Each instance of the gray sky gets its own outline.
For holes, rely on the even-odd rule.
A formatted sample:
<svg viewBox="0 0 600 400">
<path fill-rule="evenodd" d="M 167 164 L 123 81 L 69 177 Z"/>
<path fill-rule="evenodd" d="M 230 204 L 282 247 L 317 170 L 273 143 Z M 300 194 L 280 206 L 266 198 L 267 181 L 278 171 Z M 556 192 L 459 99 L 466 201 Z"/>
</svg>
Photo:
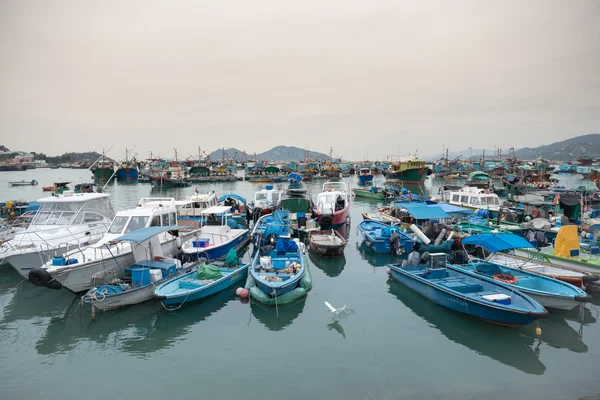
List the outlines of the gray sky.
<svg viewBox="0 0 600 400">
<path fill-rule="evenodd" d="M 222 147 L 236 147 L 250 153 L 261 152 L 281 143 L 326 152 L 332 146 L 336 154 L 352 160 L 418 152 L 423 155 L 441 152 L 443 143 L 452 149 L 537 146 L 583 134 L 600 132 L 600 1 L 459 1 L 249 0 L 234 1 L 170 0 L 92 1 L 0 0 L 0 143 L 12 149 L 31 150 L 54 155 L 69 151 L 101 150 L 115 144 L 110 156 L 122 157 L 127 146 L 145 158 L 150 151 L 171 157 L 175 147 L 184 155 L 195 154 L 198 145 L 209 151 Z"/>
</svg>

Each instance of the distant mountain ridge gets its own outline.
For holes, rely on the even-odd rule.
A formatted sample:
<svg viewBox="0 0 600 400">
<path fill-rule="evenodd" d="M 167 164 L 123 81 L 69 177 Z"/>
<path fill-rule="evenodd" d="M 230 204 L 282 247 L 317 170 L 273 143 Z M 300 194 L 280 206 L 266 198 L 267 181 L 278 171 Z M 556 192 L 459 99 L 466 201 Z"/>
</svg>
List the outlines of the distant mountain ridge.
<svg viewBox="0 0 600 400">
<path fill-rule="evenodd" d="M 539 157 L 550 160 L 571 161 L 580 158 L 600 158 L 600 134 L 589 134 L 534 148 L 522 148 L 515 152 L 517 159 L 531 160 Z"/>
<path fill-rule="evenodd" d="M 255 159 L 259 161 L 295 161 L 304 160 L 306 157 L 306 150 L 293 146 L 276 146 L 262 153 L 251 154 L 247 154 L 247 159 Z M 237 161 L 242 161 L 243 157 L 243 151 L 235 148 L 230 148 L 226 149 L 219 149 L 214 151 L 209 154 L 209 159 L 214 161 L 224 159 L 222 158 L 234 159 Z M 330 160 L 331 157 L 323 153 L 312 151 L 309 150 L 308 158 L 311 159 L 326 160 Z M 225 153 L 225 157 L 223 157 L 223 153 Z"/>
<path fill-rule="evenodd" d="M 600 134 L 588 134 L 545 145 L 534 148 L 522 148 L 515 151 L 515 156 L 520 160 L 533 160 L 539 157 L 549 160 L 564 161 L 571 161 L 580 158 L 600 158 Z M 468 160 L 470 155 L 473 160 L 479 160 L 482 156 L 484 150 L 486 159 L 494 157 L 497 150 L 489 149 L 466 149 L 461 151 L 448 151 L 448 158 L 451 160 L 459 156 L 461 160 Z M 445 154 L 439 153 L 425 158 L 430 161 L 435 161 L 445 157 Z M 510 149 L 502 149 L 502 156 L 508 155 Z"/>
</svg>

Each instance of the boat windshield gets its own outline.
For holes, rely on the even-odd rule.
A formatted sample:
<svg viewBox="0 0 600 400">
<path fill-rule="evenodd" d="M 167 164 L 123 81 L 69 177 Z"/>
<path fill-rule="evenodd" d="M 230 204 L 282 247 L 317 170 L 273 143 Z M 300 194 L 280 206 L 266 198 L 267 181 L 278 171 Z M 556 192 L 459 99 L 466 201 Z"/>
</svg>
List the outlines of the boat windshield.
<svg viewBox="0 0 600 400">
<path fill-rule="evenodd" d="M 147 216 L 133 216 L 135 217 L 131 217 L 131 220 L 127 226 L 126 230 L 125 228 L 125 233 L 126 233 L 140 229 L 146 227 L 149 217 Z"/>
<path fill-rule="evenodd" d="M 117 234 L 122 233 L 123 229 L 126 225 L 129 219 L 129 216 L 116 216 L 108 230 L 108 233 L 112 233 Z"/>
<path fill-rule="evenodd" d="M 81 208 L 81 203 L 71 202 L 57 202 L 55 203 L 42 203 L 39 211 L 31 223 L 34 225 L 66 225 L 70 224 L 76 214 Z"/>
<path fill-rule="evenodd" d="M 266 200 L 268 199 L 267 195 L 268 194 L 263 192 L 259 192 L 255 194 L 255 200 L 258 201 L 262 200 Z"/>
<path fill-rule="evenodd" d="M 499 201 L 497 197 L 493 196 L 489 196 L 491 197 L 488 197 L 488 204 L 491 205 L 499 205 Z"/>
</svg>

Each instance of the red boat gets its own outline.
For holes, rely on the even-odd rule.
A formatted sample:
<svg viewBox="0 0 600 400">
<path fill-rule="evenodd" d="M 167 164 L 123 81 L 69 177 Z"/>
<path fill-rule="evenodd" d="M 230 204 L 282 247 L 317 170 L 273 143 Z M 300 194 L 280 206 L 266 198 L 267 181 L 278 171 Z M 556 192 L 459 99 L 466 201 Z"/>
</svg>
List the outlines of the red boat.
<svg viewBox="0 0 600 400">
<path fill-rule="evenodd" d="M 350 197 L 348 193 L 346 183 L 342 182 L 327 182 L 323 184 L 323 191 L 318 194 L 316 204 L 313 211 L 317 218 L 318 223 L 322 229 L 336 229 L 344 225 L 349 219 L 350 201 Z"/>
</svg>

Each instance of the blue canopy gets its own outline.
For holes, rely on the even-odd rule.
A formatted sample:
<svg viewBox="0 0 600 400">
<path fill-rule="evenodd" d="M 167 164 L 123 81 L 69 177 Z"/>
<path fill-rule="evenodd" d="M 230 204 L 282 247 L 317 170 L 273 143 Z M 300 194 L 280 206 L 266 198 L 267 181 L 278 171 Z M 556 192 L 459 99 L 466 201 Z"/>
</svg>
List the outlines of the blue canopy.
<svg viewBox="0 0 600 400">
<path fill-rule="evenodd" d="M 440 203 L 434 204 L 439 207 L 447 213 L 451 214 L 454 213 L 459 213 L 472 214 L 474 211 L 470 209 L 442 202 L 438 202 Z"/>
<path fill-rule="evenodd" d="M 295 173 L 291 173 L 288 175 L 288 179 L 292 179 L 298 181 L 302 181 L 303 178 L 302 175 Z"/>
<path fill-rule="evenodd" d="M 500 233 L 496 234 L 481 234 L 475 235 L 462 239 L 462 243 L 481 246 L 490 251 L 495 253 L 501 251 L 519 248 L 534 248 L 534 246 L 524 238 L 511 233 Z"/>
<path fill-rule="evenodd" d="M 218 201 L 221 202 L 222 202 L 228 198 L 232 198 L 236 199 L 245 204 L 246 202 L 245 198 L 242 197 L 236 194 L 226 194 L 219 197 Z"/>
<path fill-rule="evenodd" d="M 172 226 L 159 226 L 142 228 L 125 234 L 113 240 L 116 241 L 125 241 L 137 243 L 140 243 L 150 239 L 151 238 L 156 235 L 166 231 L 176 231 L 187 227 L 178 226 L 174 225 Z"/>
<path fill-rule="evenodd" d="M 440 207 L 436 205 L 429 205 L 425 203 L 421 202 L 412 203 L 410 202 L 400 202 L 395 204 L 395 207 L 406 208 L 411 215 L 416 219 L 427 219 L 448 218 L 452 217 L 447 213 Z"/>
</svg>

